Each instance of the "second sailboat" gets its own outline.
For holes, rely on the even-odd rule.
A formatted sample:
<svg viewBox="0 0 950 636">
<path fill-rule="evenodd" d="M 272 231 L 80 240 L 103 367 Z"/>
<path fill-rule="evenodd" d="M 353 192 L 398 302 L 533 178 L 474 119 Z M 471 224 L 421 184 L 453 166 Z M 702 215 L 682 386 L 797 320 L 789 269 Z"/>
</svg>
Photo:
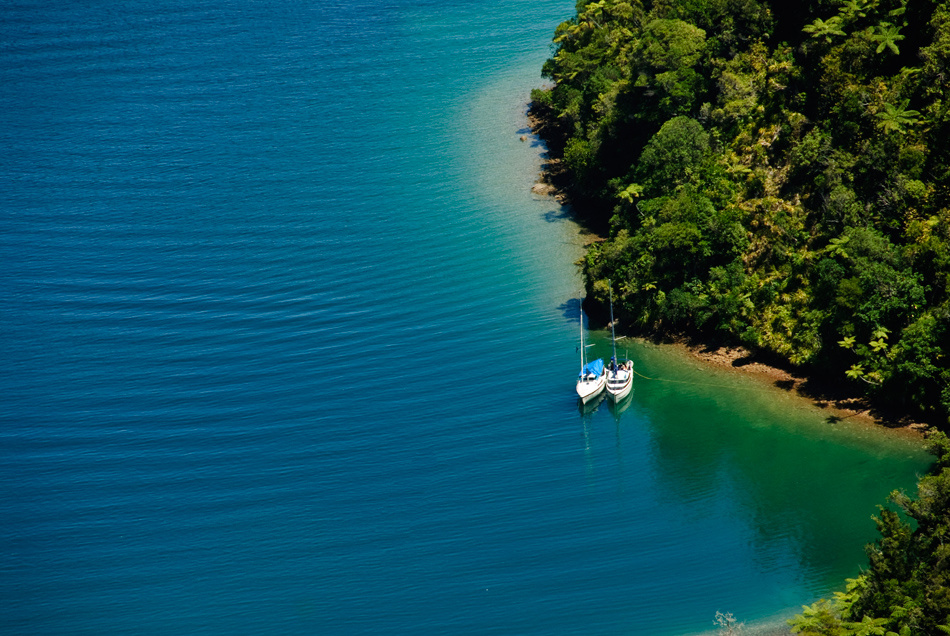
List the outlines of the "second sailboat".
<svg viewBox="0 0 950 636">
<path fill-rule="evenodd" d="M 613 354 L 607 369 L 606 386 L 608 396 L 613 402 L 618 402 L 628 395 L 632 387 L 633 369 L 633 363 L 630 359 L 621 361 L 617 359 L 616 343 L 614 321 L 612 297 L 612 288 L 610 288 L 610 318 Z"/>
</svg>

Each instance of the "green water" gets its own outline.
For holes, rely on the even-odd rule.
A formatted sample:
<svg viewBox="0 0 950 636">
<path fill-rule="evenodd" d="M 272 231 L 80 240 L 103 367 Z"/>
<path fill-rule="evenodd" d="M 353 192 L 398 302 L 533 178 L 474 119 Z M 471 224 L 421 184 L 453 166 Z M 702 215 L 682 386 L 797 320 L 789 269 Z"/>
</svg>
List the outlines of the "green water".
<svg viewBox="0 0 950 636">
<path fill-rule="evenodd" d="M 587 411 L 572 409 L 582 425 L 577 441 L 580 454 L 564 458 L 568 468 L 575 460 L 593 498 L 611 508 L 611 532 L 622 534 L 628 525 L 630 553 L 637 554 L 628 575 L 645 579 L 631 588 L 648 590 L 642 599 L 625 601 L 633 634 L 655 622 L 664 624 L 663 633 L 695 633 L 699 620 L 680 618 L 704 606 L 710 621 L 717 610 L 734 612 L 752 633 L 774 633 L 801 606 L 838 589 L 866 563 L 864 546 L 877 536 L 872 516 L 893 489 L 914 490 L 917 478 L 931 463 L 919 437 L 843 418 L 775 385 L 772 380 L 703 363 L 681 349 L 622 339 L 621 349 L 633 359 L 643 377 L 637 377 L 632 396 L 615 408 L 603 403 Z M 561 334 L 572 348 L 576 343 L 576 298 L 583 286 L 574 262 L 583 254 L 586 237 L 568 211 L 549 198 L 530 193 L 543 161 L 537 139 L 518 140 L 526 131 L 523 101 L 517 99 L 531 70 L 514 68 L 474 91 L 474 98 L 457 112 L 463 127 L 480 131 L 474 140 L 459 137 L 457 160 L 471 195 L 496 213 L 490 217 L 495 232 L 518 249 L 518 274 L 533 291 L 525 299 L 557 306 L 562 316 Z M 610 357 L 609 331 L 591 332 L 594 355 Z M 525 334 L 525 340 L 537 342 L 543 361 L 557 344 L 545 340 L 545 334 Z M 549 427 L 571 426 L 571 416 L 545 422 Z M 565 381 L 563 407 L 573 400 Z"/>
<path fill-rule="evenodd" d="M 780 566 L 783 560 L 791 560 L 798 569 L 796 582 L 807 592 L 793 599 L 789 588 L 774 590 L 794 607 L 843 587 L 845 577 L 855 576 L 867 562 L 863 546 L 877 536 L 872 517 L 893 489 L 915 492 L 917 477 L 926 470 L 931 458 L 923 449 L 920 437 L 906 431 L 895 431 L 840 415 L 779 387 L 769 378 L 719 368 L 701 361 L 678 347 L 632 342 L 626 346 L 640 373 L 636 383 L 635 417 L 649 421 L 650 456 L 655 466 L 657 496 L 670 502 L 688 504 L 716 492 L 730 494 L 717 498 L 715 507 L 692 512 L 700 517 L 735 519 L 741 527 L 754 561 L 764 568 Z M 618 446 L 624 445 L 628 432 L 618 422 Z M 608 334 L 601 334 L 601 349 L 606 349 Z M 731 575 L 726 562 L 723 577 Z M 776 621 L 764 620 L 766 627 Z"/>
<path fill-rule="evenodd" d="M 525 107 L 558 23 L 574 13 L 573 1 L 327 0 L 315 3 L 96 3 L 11 5 L 6 16 L 0 137 L 12 151 L 0 154 L 3 279 L 5 364 L 2 368 L 0 542 L 7 557 L 0 581 L 0 632 L 7 634 L 640 634 L 676 636 L 710 629 L 717 609 L 765 625 L 840 587 L 864 563 L 862 546 L 875 536 L 870 517 L 892 488 L 910 487 L 929 461 L 916 442 L 876 429 L 840 422 L 762 383 L 702 366 L 670 349 L 632 343 L 629 350 L 643 375 L 622 407 L 579 411 L 576 402 L 580 229 L 554 200 L 531 194 L 544 151 L 526 131 Z M 594 332 L 594 353 L 608 356 L 607 334 Z"/>
</svg>

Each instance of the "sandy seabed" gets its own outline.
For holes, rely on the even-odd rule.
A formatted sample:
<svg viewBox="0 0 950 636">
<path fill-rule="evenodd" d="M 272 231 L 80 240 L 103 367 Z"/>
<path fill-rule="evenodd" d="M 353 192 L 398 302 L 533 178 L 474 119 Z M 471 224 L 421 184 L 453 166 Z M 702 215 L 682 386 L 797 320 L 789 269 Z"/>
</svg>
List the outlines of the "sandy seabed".
<svg viewBox="0 0 950 636">
<path fill-rule="evenodd" d="M 870 407 L 864 398 L 857 396 L 842 396 L 832 397 L 817 395 L 809 386 L 809 379 L 805 376 L 758 361 L 752 353 L 741 347 L 690 344 L 681 342 L 668 345 L 680 349 L 686 354 L 705 363 L 752 377 L 760 381 L 772 384 L 776 389 L 791 392 L 801 399 L 809 402 L 828 412 L 830 417 L 862 423 L 873 426 L 881 426 L 913 435 L 922 435 L 928 428 L 927 424 L 905 417 L 878 412 Z"/>
</svg>

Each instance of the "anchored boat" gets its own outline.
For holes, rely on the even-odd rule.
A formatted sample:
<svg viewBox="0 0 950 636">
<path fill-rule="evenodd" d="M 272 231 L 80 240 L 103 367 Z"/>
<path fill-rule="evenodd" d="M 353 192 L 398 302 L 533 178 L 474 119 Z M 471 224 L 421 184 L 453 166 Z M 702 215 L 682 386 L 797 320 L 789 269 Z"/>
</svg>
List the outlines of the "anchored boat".
<svg viewBox="0 0 950 636">
<path fill-rule="evenodd" d="M 606 387 L 608 396 L 612 401 L 617 402 L 621 400 L 629 394 L 632 387 L 633 369 L 633 362 L 628 359 L 619 362 L 617 358 L 612 297 L 612 288 L 610 288 L 610 307 L 611 331 L 613 354 L 607 369 L 606 380 Z"/>
<path fill-rule="evenodd" d="M 603 360 L 599 358 L 590 362 L 586 362 L 586 347 L 584 342 L 583 311 L 582 305 L 580 309 L 581 369 L 577 380 L 576 389 L 577 393 L 583 403 L 587 403 L 599 395 L 605 388 L 607 375 Z"/>
</svg>

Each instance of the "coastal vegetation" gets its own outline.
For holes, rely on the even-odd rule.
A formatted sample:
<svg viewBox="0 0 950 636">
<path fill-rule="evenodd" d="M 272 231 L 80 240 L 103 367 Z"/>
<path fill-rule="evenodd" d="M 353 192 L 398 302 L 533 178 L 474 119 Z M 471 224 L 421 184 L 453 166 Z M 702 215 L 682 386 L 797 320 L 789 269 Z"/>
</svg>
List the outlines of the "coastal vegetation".
<svg viewBox="0 0 950 636">
<path fill-rule="evenodd" d="M 942 433 L 933 433 L 928 443 L 938 459 L 930 474 L 920 479 L 916 500 L 896 490 L 889 499 L 897 509 L 882 507 L 875 520 L 881 538 L 868 547 L 869 567 L 854 579 L 848 579 L 845 592 L 836 592 L 832 601 L 822 600 L 803 608 L 803 613 L 789 621 L 793 633 L 809 636 L 926 636 L 950 633 L 950 440 Z"/>
<path fill-rule="evenodd" d="M 532 91 L 532 110 L 557 164 L 550 177 L 568 194 L 577 211 L 606 238 L 592 245 L 581 262 L 589 301 L 606 305 L 610 289 L 622 322 L 641 334 L 686 335 L 733 343 L 793 365 L 822 382 L 846 385 L 874 402 L 945 425 L 950 417 L 950 13 L 947 3 L 930 0 L 813 0 L 803 3 L 772 3 L 761 0 L 580 0 L 575 17 L 556 27 L 553 54 L 542 69 L 554 87 Z"/>
<path fill-rule="evenodd" d="M 755 0 L 579 0 L 575 17 L 556 27 L 552 56 L 542 70 L 553 86 L 532 91 L 532 112 L 554 158 L 548 177 L 568 195 L 578 213 L 605 238 L 591 245 L 581 262 L 589 303 L 605 305 L 611 293 L 623 323 L 640 334 L 683 335 L 736 344 L 799 368 L 820 384 L 844 385 L 873 402 L 946 427 L 950 415 L 950 5 L 936 0 L 808 0 L 802 4 Z M 830 601 L 815 602 L 789 623 L 794 633 L 809 635 L 926 635 L 950 633 L 950 443 L 944 433 L 932 432 L 928 442 L 937 459 L 932 472 L 920 479 L 916 499 L 896 491 L 875 518 L 881 538 L 868 548 L 869 566 Z"/>
</svg>

